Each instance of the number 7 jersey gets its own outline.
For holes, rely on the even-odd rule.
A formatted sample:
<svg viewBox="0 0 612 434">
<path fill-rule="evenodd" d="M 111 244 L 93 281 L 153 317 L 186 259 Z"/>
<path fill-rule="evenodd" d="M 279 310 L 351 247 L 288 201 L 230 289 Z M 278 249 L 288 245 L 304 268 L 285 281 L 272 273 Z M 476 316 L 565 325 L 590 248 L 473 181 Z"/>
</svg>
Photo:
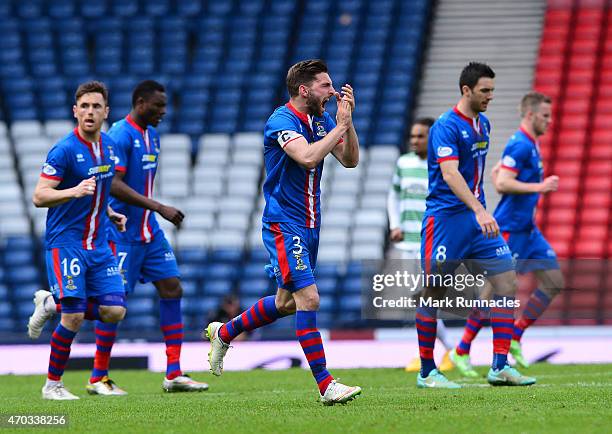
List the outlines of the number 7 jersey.
<svg viewBox="0 0 612 434">
<path fill-rule="evenodd" d="M 144 130 L 129 116 L 113 124 L 108 133 L 116 143 L 116 171 L 125 173 L 123 180 L 128 186 L 145 197 L 152 198 L 154 182 L 158 165 L 158 161 L 160 150 L 160 143 L 159 136 L 154 128 L 149 126 Z M 114 226 L 109 229 L 109 238 L 114 241 L 126 243 L 149 243 L 154 239 L 160 228 L 153 212 L 147 209 L 127 204 L 116 198 L 111 198 L 110 205 L 114 210 L 127 216 L 127 228 L 125 233 L 119 232 Z"/>
</svg>

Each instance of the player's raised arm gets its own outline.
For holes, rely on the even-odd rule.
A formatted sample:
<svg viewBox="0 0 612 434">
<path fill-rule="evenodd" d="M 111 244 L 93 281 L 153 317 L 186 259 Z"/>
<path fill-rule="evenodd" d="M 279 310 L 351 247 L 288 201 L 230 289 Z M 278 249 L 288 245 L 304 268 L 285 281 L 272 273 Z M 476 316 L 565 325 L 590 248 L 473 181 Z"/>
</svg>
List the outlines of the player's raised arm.
<svg viewBox="0 0 612 434">
<path fill-rule="evenodd" d="M 176 226 L 180 226 L 185 216 L 181 211 L 176 208 L 169 206 L 163 204 L 150 198 L 148 198 L 131 188 L 123 179 L 125 175 L 125 172 L 117 171 L 114 176 L 111 187 L 111 195 L 128 204 L 151 210 L 161 215 L 162 217 L 171 222 Z"/>
<path fill-rule="evenodd" d="M 34 191 L 32 200 L 35 207 L 42 207 L 51 208 L 64 203 L 72 199 L 78 199 L 86 196 L 90 196 L 94 194 L 96 186 L 96 181 L 94 176 L 82 181 L 75 187 L 66 189 L 57 189 L 62 179 L 53 179 L 41 176 L 39 179 Z"/>
<path fill-rule="evenodd" d="M 285 152 L 295 161 L 306 169 L 313 169 L 331 152 L 347 131 L 352 123 L 350 104 L 346 101 L 341 101 L 338 105 L 337 124 L 324 138 L 313 143 L 308 143 L 304 136 L 294 131 L 283 131 L 279 132 L 278 141 Z"/>
<path fill-rule="evenodd" d="M 356 167 L 359 161 L 359 142 L 357 134 L 352 121 L 352 113 L 355 108 L 355 101 L 353 89 L 350 85 L 347 84 L 342 87 L 342 96 L 338 93 L 335 94 L 339 106 L 341 101 L 345 101 L 349 104 L 351 112 L 351 121 L 350 125 L 342 139 L 334 148 L 332 152 L 335 157 L 344 167 L 351 168 Z"/>
<path fill-rule="evenodd" d="M 484 235 L 491 238 L 499 236 L 499 226 L 494 218 L 484 207 L 471 191 L 458 169 L 460 163 L 455 159 L 439 162 L 442 175 L 444 180 L 455 195 L 469 208 L 475 213 L 477 221 L 481 228 Z"/>
</svg>

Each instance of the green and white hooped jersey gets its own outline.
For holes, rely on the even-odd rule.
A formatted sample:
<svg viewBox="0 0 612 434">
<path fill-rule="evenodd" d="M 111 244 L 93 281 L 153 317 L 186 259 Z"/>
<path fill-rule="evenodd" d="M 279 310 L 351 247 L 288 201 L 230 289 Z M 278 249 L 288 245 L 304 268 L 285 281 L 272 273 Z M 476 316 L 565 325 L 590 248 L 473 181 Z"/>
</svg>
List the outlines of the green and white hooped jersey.
<svg viewBox="0 0 612 434">
<path fill-rule="evenodd" d="M 388 210 L 391 230 L 395 227 L 400 227 L 404 235 L 403 242 L 399 243 L 397 247 L 403 250 L 420 251 L 421 239 L 421 229 L 426 197 L 428 193 L 428 174 L 427 161 L 412 153 L 401 155 L 397 162 L 389 198 Z"/>
</svg>

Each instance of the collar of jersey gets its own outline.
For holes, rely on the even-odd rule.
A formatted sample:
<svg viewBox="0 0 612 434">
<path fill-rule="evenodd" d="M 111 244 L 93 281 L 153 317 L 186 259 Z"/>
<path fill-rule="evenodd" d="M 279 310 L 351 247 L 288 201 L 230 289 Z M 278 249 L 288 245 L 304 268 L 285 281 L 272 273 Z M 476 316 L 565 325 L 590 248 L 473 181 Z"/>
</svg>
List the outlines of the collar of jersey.
<svg viewBox="0 0 612 434">
<path fill-rule="evenodd" d="M 536 139 L 532 136 L 521 126 L 519 129 L 533 144 L 535 144 L 537 143 Z"/>
<path fill-rule="evenodd" d="M 75 127 L 75 128 L 73 131 L 78 140 L 85 145 L 89 147 L 91 147 L 93 143 L 86 140 L 80 135 L 78 131 L 78 127 Z M 100 133 L 100 146 L 102 143 L 102 136 Z"/>
<path fill-rule="evenodd" d="M 290 101 L 288 102 L 287 102 L 285 106 L 295 115 L 299 118 L 301 122 L 305 124 L 312 133 L 312 129 L 311 125 L 312 121 L 312 117 L 304 113 L 300 112 L 292 105 Z"/>
<path fill-rule="evenodd" d="M 476 118 L 471 118 L 467 116 L 460 111 L 456 105 L 453 109 L 454 113 L 469 124 L 477 134 L 481 135 L 482 126 L 480 122 L 480 117 L 478 114 Z M 477 130 L 476 125 L 477 124 L 479 128 Z"/>
<path fill-rule="evenodd" d="M 127 122 L 141 134 L 144 135 L 144 131 L 146 131 L 140 127 L 129 114 L 125 118 Z"/>
</svg>

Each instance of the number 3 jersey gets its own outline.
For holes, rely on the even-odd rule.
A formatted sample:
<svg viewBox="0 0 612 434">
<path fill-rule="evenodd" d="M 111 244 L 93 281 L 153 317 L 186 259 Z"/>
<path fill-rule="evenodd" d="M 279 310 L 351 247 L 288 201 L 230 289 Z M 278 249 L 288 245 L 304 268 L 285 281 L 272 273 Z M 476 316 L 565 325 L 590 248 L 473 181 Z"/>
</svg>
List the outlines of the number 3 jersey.
<svg viewBox="0 0 612 434">
<path fill-rule="evenodd" d="M 160 141 L 159 136 L 154 128 L 149 126 L 144 130 L 129 116 L 113 124 L 108 133 L 116 144 L 116 171 L 125 173 L 123 180 L 128 186 L 145 197 L 152 198 L 153 194 L 154 181 L 158 165 Z M 109 231 L 109 238 L 114 241 L 125 243 L 148 243 L 152 241 L 160 229 L 157 221 L 154 212 L 137 206 L 129 205 L 115 198 L 111 198 L 110 205 L 114 210 L 127 216 L 127 227 L 126 232 L 122 233 L 112 226 Z"/>
<path fill-rule="evenodd" d="M 284 152 L 285 145 L 304 136 L 309 145 L 321 139 L 337 125 L 326 111 L 321 117 L 314 117 L 297 111 L 290 103 L 275 110 L 266 123 L 264 131 L 264 157 L 267 176 L 263 188 L 266 203 L 262 219 L 264 223 L 291 223 L 310 228 L 318 227 L 321 221 L 320 208 L 320 184 L 323 168 L 323 160 L 318 164 L 316 168 L 308 170 L 302 167 Z"/>
<path fill-rule="evenodd" d="M 426 201 L 426 210 L 425 215 L 442 214 L 450 214 L 468 210 L 467 206 L 454 194 L 443 178 L 440 163 L 450 160 L 457 160 L 459 164 L 458 170 L 465 180 L 469 188 L 477 199 L 486 207 L 485 196 L 483 188 L 483 176 L 485 168 L 485 161 L 489 146 L 491 125 L 488 120 L 482 113 L 475 119 L 469 118 L 463 114 L 455 107 L 442 115 L 433 125 L 429 133 L 428 154 L 429 189 Z"/>
<path fill-rule="evenodd" d="M 73 199 L 49 209 L 47 214 L 45 239 L 47 248 L 70 246 L 80 246 L 88 251 L 108 246 L 106 231 L 110 222 L 106 214 L 110 189 L 115 168 L 114 161 L 114 141 L 107 135 L 102 132 L 98 143 L 89 142 L 80 136 L 76 127 L 72 132 L 62 139 L 50 149 L 40 177 L 59 181 L 58 190 L 63 190 L 75 187 L 82 181 L 93 176 L 96 178 L 96 185 L 93 195 L 88 195 L 78 199 Z"/>
</svg>

